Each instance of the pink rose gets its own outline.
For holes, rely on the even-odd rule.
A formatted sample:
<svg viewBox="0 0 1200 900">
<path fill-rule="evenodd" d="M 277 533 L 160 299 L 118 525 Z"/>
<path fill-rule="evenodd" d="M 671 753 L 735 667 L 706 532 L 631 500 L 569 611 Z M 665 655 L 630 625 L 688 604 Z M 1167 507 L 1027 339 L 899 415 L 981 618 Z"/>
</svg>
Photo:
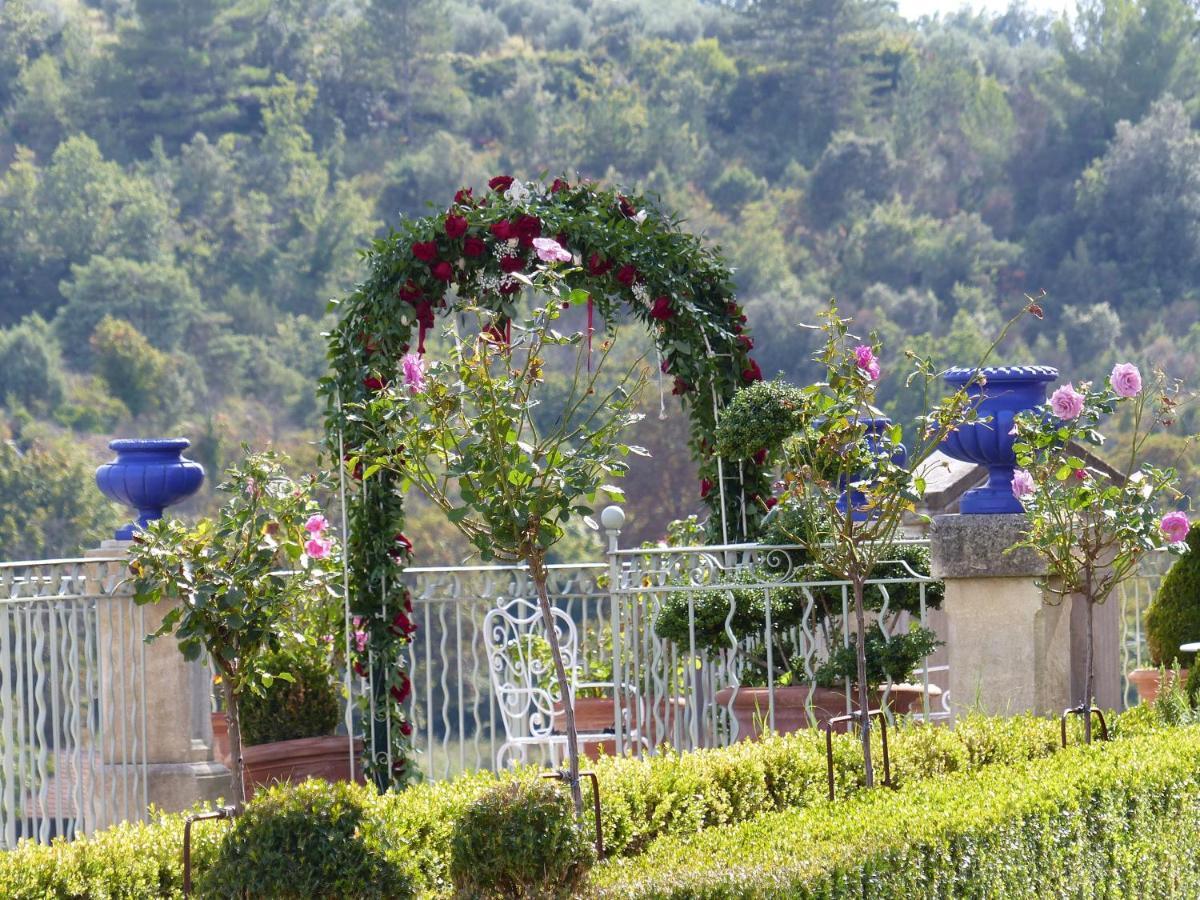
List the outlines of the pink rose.
<svg viewBox="0 0 1200 900">
<path fill-rule="evenodd" d="M 367 633 L 361 630 L 357 630 L 352 633 L 352 639 L 357 652 L 361 653 L 364 652 L 367 646 L 369 638 Z"/>
<path fill-rule="evenodd" d="M 1012 478 L 1012 493 L 1016 499 L 1022 500 L 1030 496 L 1035 492 L 1036 486 L 1033 477 L 1028 471 L 1021 469 L 1015 469 Z"/>
<path fill-rule="evenodd" d="M 311 535 L 318 536 L 328 528 L 329 524 L 326 518 L 320 514 L 315 514 L 306 521 L 304 528 Z"/>
<path fill-rule="evenodd" d="M 874 354 L 872 348 L 868 345 L 858 345 L 854 349 L 856 365 L 859 369 L 865 372 L 871 380 L 879 380 L 881 372 L 877 359 Z"/>
<path fill-rule="evenodd" d="M 1188 536 L 1190 529 L 1190 524 L 1186 513 L 1179 511 L 1173 511 L 1163 516 L 1160 525 L 1160 529 L 1169 542 L 1176 543 L 1184 541 Z"/>
<path fill-rule="evenodd" d="M 1113 391 L 1122 398 L 1131 398 L 1139 394 L 1142 388 L 1142 381 L 1140 372 L 1134 364 L 1128 363 L 1120 363 L 1114 366 L 1110 378 Z"/>
<path fill-rule="evenodd" d="M 424 363 L 423 359 L 417 354 L 409 353 L 402 358 L 402 368 L 406 387 L 414 394 L 422 393 L 426 390 Z"/>
<path fill-rule="evenodd" d="M 305 551 L 310 558 L 315 559 L 323 559 L 329 556 L 332 546 L 332 541 L 328 539 L 315 537 L 305 542 Z"/>
<path fill-rule="evenodd" d="M 1084 396 L 1075 390 L 1071 382 L 1057 389 L 1052 395 L 1050 402 L 1053 413 L 1058 417 L 1065 420 L 1076 419 L 1082 412 L 1084 404 Z"/>
<path fill-rule="evenodd" d="M 538 258 L 545 262 L 570 262 L 572 258 L 571 254 L 554 239 L 538 237 L 531 240 Z"/>
</svg>

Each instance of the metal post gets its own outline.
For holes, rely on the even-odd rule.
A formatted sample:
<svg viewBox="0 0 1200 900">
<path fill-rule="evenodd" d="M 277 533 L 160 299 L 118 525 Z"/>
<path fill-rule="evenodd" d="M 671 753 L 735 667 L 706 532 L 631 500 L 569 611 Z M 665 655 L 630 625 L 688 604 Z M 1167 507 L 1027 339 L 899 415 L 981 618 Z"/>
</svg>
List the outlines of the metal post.
<svg viewBox="0 0 1200 900">
<path fill-rule="evenodd" d="M 610 505 L 601 512 L 601 523 L 606 532 L 608 540 L 609 576 L 609 593 L 611 610 L 612 648 L 613 658 L 612 663 L 615 751 L 619 757 L 624 751 L 624 735 L 622 725 L 622 684 L 623 680 L 622 665 L 623 645 L 621 629 L 621 569 L 618 555 L 620 531 L 625 522 L 625 514 L 619 506 Z"/>
</svg>

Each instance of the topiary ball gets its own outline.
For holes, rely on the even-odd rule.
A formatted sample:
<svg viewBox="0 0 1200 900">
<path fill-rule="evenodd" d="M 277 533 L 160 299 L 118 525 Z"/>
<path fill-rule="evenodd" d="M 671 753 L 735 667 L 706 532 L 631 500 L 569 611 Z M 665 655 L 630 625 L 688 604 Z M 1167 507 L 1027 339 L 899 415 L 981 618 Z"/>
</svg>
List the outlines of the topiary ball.
<svg viewBox="0 0 1200 900">
<path fill-rule="evenodd" d="M 249 746 L 302 738 L 323 737 L 335 733 L 341 714 L 336 674 L 327 655 L 320 647 L 299 646 L 286 648 L 266 656 L 263 661 L 264 668 L 271 673 L 289 673 L 292 680 L 277 677 L 259 694 L 248 693 L 238 702 L 243 745 Z"/>
<path fill-rule="evenodd" d="M 456 824 L 451 847 L 451 877 L 460 898 L 566 898 L 576 896 L 595 858 L 595 848 L 589 836 L 577 825 L 568 791 L 558 784 L 541 779 L 497 784 L 469 806 Z"/>
<path fill-rule="evenodd" d="M 379 798 L 372 788 L 346 783 L 310 779 L 298 784 L 281 784 L 259 792 L 234 823 L 222 843 L 214 864 L 199 875 L 198 896 L 209 898 L 369 898 L 405 900 L 416 895 L 415 880 L 403 846 L 392 846 L 391 830 L 382 816 Z"/>
<path fill-rule="evenodd" d="M 1200 640 L 1200 528 L 1193 527 L 1187 538 L 1188 552 L 1178 558 L 1161 581 L 1158 591 L 1145 613 L 1145 626 L 1151 663 L 1155 666 L 1172 666 L 1176 660 L 1185 668 L 1193 665 L 1195 653 L 1181 653 L 1179 648 L 1181 644 Z"/>
</svg>

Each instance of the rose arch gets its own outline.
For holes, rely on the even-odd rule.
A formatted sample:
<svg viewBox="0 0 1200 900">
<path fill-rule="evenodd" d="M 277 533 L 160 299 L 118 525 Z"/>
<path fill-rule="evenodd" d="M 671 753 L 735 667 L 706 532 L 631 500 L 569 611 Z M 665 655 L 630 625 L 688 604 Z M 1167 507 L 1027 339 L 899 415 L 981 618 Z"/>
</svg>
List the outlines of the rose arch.
<svg viewBox="0 0 1200 900">
<path fill-rule="evenodd" d="M 496 335 L 503 335 L 523 286 L 518 274 L 536 264 L 535 239 L 551 237 L 571 253 L 576 264 L 565 277 L 569 287 L 586 292 L 590 328 L 593 313 L 606 323 L 624 314 L 642 320 L 654 336 L 663 367 L 690 418 L 690 450 L 701 471 L 700 493 L 712 511 L 710 529 L 716 539 L 735 540 L 753 534 L 769 493 L 764 458 L 732 464 L 713 455 L 712 436 L 719 411 L 739 388 L 762 377 L 745 327 L 746 317 L 735 299 L 730 271 L 721 258 L 644 197 L 557 178 L 550 186 L 496 176 L 485 196 L 475 197 L 470 189 L 459 190 L 447 212 L 406 222 L 373 244 L 366 256 L 369 277 L 337 305 L 339 320 L 330 337 L 331 376 L 325 381 L 329 449 L 343 460 L 349 614 L 355 639 L 347 642 L 354 670 L 371 682 L 366 705 L 372 720 L 368 768 L 378 786 L 403 785 L 412 775 L 408 762 L 412 726 L 403 712 L 411 690 L 402 652 L 415 630 L 410 597 L 398 577 L 417 551 L 405 533 L 404 497 L 394 473 L 365 471 L 355 461 L 355 447 L 377 423 L 362 422 L 361 402 L 399 376 L 400 359 L 410 351 L 424 352 L 425 337 L 440 315 L 453 314 L 465 298 L 495 313 Z"/>
</svg>

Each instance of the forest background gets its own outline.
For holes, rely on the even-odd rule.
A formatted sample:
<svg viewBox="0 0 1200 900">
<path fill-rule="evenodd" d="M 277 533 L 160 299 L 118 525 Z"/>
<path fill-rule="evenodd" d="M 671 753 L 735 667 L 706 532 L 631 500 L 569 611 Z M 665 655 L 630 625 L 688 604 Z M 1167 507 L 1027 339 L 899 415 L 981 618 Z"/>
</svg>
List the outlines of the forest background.
<svg viewBox="0 0 1200 900">
<path fill-rule="evenodd" d="M 217 474 L 249 443 L 288 450 L 302 467 L 317 465 L 322 431 L 316 384 L 323 373 L 330 303 L 360 277 L 358 250 L 402 216 L 422 216 L 493 175 L 586 177 L 650 190 L 731 261 L 764 373 L 806 382 L 812 337 L 800 327 L 831 299 L 888 343 L 881 397 L 893 418 L 909 423 L 922 401 L 904 388 L 903 346 L 952 365 L 972 362 L 1026 294 L 1046 292 L 1044 320 L 1027 319 L 996 362 L 1055 364 L 1071 379 L 1101 379 L 1119 356 L 1196 384 L 1200 330 L 1200 7 L 1198 0 L 1083 0 L 1070 16 L 1054 18 L 1017 3 L 1001 14 L 963 12 L 907 22 L 892 3 L 869 0 L 0 0 L 0 556 L 7 560 L 63 556 L 95 544 L 124 515 L 100 497 L 90 479 L 110 437 L 182 434 L 194 441 L 191 455 Z M 629 540 L 659 539 L 669 521 L 701 509 L 677 399 L 653 384 L 637 439 L 654 453 L 628 477 Z M 411 514 L 418 564 L 455 563 L 466 554 L 441 516 L 418 503 Z M 1160 435 L 1150 454 L 1164 464 L 1179 458 L 1183 437 Z M 600 545 L 582 530 L 560 548 L 562 556 L 595 555 Z M 186 512 L 211 509 L 214 478 Z M 1186 456 L 1181 465 L 1190 491 L 1200 471 Z M 651 346 L 642 334 L 622 351 L 636 356 Z M 1177 433 L 1196 429 L 1195 414 L 1182 411 Z"/>
</svg>

